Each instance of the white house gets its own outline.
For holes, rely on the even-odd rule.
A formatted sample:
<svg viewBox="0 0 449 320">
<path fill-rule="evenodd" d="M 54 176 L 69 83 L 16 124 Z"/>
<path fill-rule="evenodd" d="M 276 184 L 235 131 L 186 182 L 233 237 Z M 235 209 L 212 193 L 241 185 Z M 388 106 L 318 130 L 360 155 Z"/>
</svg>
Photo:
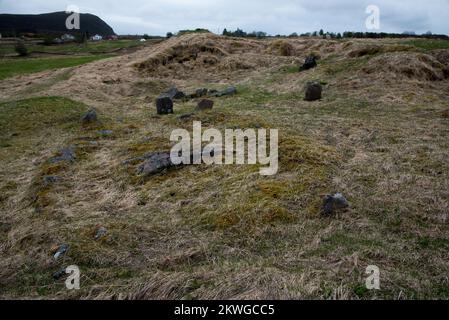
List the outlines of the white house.
<svg viewBox="0 0 449 320">
<path fill-rule="evenodd" d="M 100 41 L 104 38 L 102 36 L 97 34 L 98 35 L 96 35 L 91 38 L 93 42 L 94 41 Z"/>
<path fill-rule="evenodd" d="M 65 35 L 61 36 L 61 40 L 66 41 L 74 41 L 75 39 L 75 37 L 73 35 L 69 34 L 63 34 Z"/>
</svg>

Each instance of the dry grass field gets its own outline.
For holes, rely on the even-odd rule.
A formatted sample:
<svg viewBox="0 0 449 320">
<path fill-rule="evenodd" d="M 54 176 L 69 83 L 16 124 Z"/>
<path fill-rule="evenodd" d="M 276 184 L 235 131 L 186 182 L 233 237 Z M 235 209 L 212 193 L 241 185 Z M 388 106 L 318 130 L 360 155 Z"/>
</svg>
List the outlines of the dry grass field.
<svg viewBox="0 0 449 320">
<path fill-rule="evenodd" d="M 389 39 L 375 40 L 330 40 L 310 38 L 254 40 L 216 36 L 210 34 L 189 34 L 146 47 L 135 52 L 72 67 L 0 79 L 0 298 L 100 299 L 449 299 L 449 49 L 446 41 Z M 136 161 L 124 162 L 154 151 L 170 151 L 170 131 L 179 128 L 191 129 L 193 120 L 201 121 L 205 128 L 279 128 L 280 173 L 271 177 L 260 176 L 258 166 L 187 166 L 144 178 L 136 176 Z M 198 88 L 222 89 L 232 85 L 238 88 L 237 96 L 214 98 L 215 106 L 211 111 L 195 112 L 196 101 L 176 102 L 174 115 L 157 116 L 153 99 L 172 86 L 189 93 Z M 324 195 L 342 192 L 350 203 L 350 209 L 327 218 L 320 214 Z M 55 280 L 53 274 L 72 264 L 81 268 L 81 291 L 67 291 L 63 279 Z M 313 79 L 324 84 L 323 99 L 313 102 L 304 102 L 304 85 Z M 366 266 L 375 265 L 381 269 L 381 290 L 369 291 L 365 288 Z M 84 126 L 79 118 L 92 107 L 98 111 L 99 123 Z M 317 68 L 299 72 L 299 67 L 310 53 L 319 57 Z M 54 161 L 60 150 L 69 147 L 76 153 L 73 161 Z M 52 256 L 63 243 L 70 248 L 58 261 Z M 190 118 L 181 120 L 179 116 L 194 112 Z M 107 232 L 96 238 L 99 229 Z"/>
</svg>

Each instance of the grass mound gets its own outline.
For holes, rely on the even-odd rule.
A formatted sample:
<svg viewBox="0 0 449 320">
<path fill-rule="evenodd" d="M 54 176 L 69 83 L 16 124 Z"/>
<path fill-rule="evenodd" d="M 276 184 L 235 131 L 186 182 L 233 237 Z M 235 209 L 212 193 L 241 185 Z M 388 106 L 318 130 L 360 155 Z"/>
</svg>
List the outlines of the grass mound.
<svg viewBox="0 0 449 320">
<path fill-rule="evenodd" d="M 139 70 L 150 73 L 158 71 L 163 68 L 171 69 L 188 68 L 193 68 L 213 66 L 219 63 L 222 58 L 230 55 L 221 44 L 213 35 L 193 35 L 189 34 L 178 38 L 173 38 L 161 45 L 159 50 L 157 50 L 149 57 L 144 61 L 140 62 L 135 65 Z"/>
<path fill-rule="evenodd" d="M 286 56 L 291 56 L 295 54 L 295 52 L 294 48 L 289 42 L 282 40 L 279 40 L 272 42 L 268 48 L 268 53 L 277 55 Z"/>
<path fill-rule="evenodd" d="M 187 45 L 176 45 L 161 53 L 149 59 L 145 62 L 138 65 L 138 68 L 142 69 L 143 68 L 152 71 L 156 70 L 160 66 L 166 66 L 172 64 L 187 64 L 190 62 L 195 62 L 204 65 L 213 65 L 218 63 L 219 58 L 228 55 L 222 49 L 215 46 L 206 44 L 202 45 L 198 44 L 189 44 Z"/>
<path fill-rule="evenodd" d="M 449 67 L 449 49 L 442 49 L 440 50 L 436 50 L 431 53 L 438 61 L 448 67 Z"/>
<path fill-rule="evenodd" d="M 235 38 L 221 37 L 210 34 L 190 34 L 173 38 L 159 45 L 144 59 L 135 63 L 134 66 L 143 74 L 166 78 L 186 79 L 199 78 L 204 79 L 205 76 L 213 76 L 218 80 L 231 77 L 244 71 L 264 68 L 285 63 L 285 58 L 293 56 L 295 51 L 294 46 L 286 41 L 262 42 L 254 40 L 244 40 Z M 290 57 L 289 63 L 293 62 Z"/>
<path fill-rule="evenodd" d="M 440 81 L 448 78 L 449 74 L 449 69 L 435 58 L 431 55 L 419 53 L 388 53 L 371 59 L 363 70 L 367 74 L 375 74 L 397 79 L 404 78 L 412 79 L 422 81 Z"/>
</svg>

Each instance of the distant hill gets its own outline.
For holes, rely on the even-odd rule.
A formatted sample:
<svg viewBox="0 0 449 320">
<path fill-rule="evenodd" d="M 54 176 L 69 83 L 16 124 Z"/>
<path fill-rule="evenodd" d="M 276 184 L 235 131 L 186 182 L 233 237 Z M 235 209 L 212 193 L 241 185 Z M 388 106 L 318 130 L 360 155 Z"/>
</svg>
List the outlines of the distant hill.
<svg viewBox="0 0 449 320">
<path fill-rule="evenodd" d="M 114 35 L 115 33 L 113 29 L 105 22 L 97 16 L 90 14 L 80 14 L 80 30 L 67 30 L 65 22 L 67 18 L 70 14 L 63 12 L 55 12 L 52 13 L 32 15 L 4 14 L 0 14 L 0 32 L 4 35 L 10 35 L 24 33 L 49 34 L 68 33 L 82 33 L 87 32 L 91 35 L 98 34 L 104 36 Z"/>
</svg>

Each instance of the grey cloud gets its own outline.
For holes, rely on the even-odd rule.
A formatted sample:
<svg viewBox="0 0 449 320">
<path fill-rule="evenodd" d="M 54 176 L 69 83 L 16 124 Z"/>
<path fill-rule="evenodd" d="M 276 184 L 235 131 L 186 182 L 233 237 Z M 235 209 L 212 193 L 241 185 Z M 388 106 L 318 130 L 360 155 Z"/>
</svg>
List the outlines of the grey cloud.
<svg viewBox="0 0 449 320">
<path fill-rule="evenodd" d="M 248 31 L 261 30 L 274 34 L 288 34 L 294 32 L 300 33 L 317 30 L 322 28 L 328 31 L 340 32 L 348 30 L 365 31 L 366 6 L 370 4 L 379 5 L 381 12 L 381 32 L 402 32 L 406 30 L 412 30 L 420 33 L 430 30 L 436 33 L 447 33 L 449 23 L 446 16 L 449 11 L 449 2 L 445 0 L 429 0 L 425 2 L 416 0 L 399 0 L 395 1 L 385 0 L 322 0 L 318 1 L 302 0 L 192 0 L 75 0 L 71 1 L 39 0 L 18 1 L 14 0 L 0 0 L 0 13 L 39 13 L 64 10 L 68 4 L 77 5 L 82 12 L 88 12 L 98 15 L 106 21 L 120 34 L 140 34 L 145 33 L 163 35 L 168 31 L 174 32 L 181 29 L 204 27 L 219 33 L 223 28 L 234 29 L 239 27 Z"/>
</svg>

